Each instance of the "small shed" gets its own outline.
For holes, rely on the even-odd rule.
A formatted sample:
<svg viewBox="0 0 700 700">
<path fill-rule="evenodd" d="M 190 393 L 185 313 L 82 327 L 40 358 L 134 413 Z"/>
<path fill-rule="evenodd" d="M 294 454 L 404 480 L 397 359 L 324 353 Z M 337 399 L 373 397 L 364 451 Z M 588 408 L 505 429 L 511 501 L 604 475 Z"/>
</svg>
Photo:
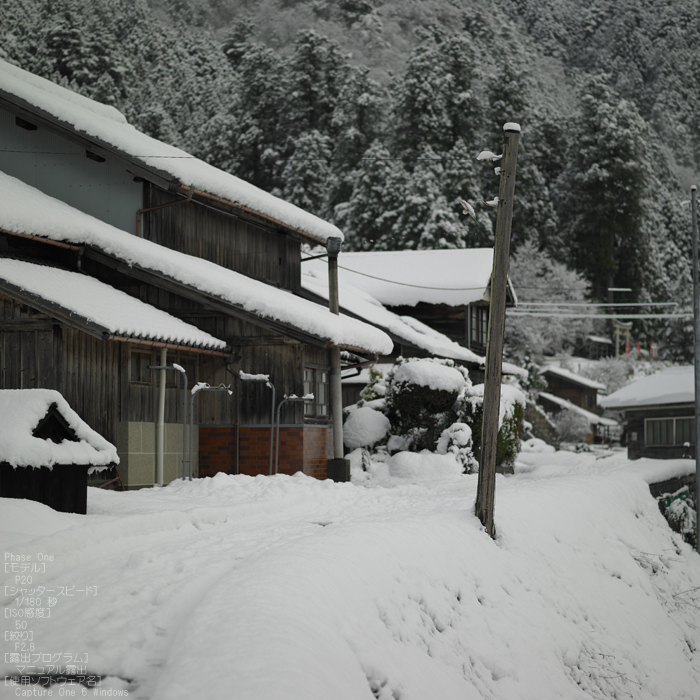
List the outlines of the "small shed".
<svg viewBox="0 0 700 700">
<path fill-rule="evenodd" d="M 694 458 L 696 441 L 695 426 L 694 368 L 689 365 L 671 367 L 653 375 L 647 376 L 601 399 L 599 404 L 608 410 L 621 412 L 625 419 L 625 434 L 630 460 L 643 457 L 672 459 L 686 457 Z"/>
<path fill-rule="evenodd" d="M 0 390 L 0 423 L 3 428 L 0 434 L 0 497 L 23 498 L 40 502 L 58 511 L 86 514 L 87 505 L 87 481 L 88 471 L 115 465 L 119 462 L 116 448 L 87 425 L 70 407 L 62 395 L 57 391 L 41 389 Z"/>
<path fill-rule="evenodd" d="M 565 400 L 581 408 L 594 413 L 598 405 L 598 392 L 606 389 L 605 385 L 561 367 L 550 366 L 540 372 L 547 383 L 547 393 Z"/>
</svg>

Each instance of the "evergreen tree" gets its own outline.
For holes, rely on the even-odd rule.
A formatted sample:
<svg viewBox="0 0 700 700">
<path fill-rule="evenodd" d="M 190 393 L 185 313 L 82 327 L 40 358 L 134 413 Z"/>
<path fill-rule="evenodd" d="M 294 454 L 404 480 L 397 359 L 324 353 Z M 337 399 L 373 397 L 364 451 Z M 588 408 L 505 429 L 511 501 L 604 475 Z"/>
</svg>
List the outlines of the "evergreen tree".
<svg viewBox="0 0 700 700">
<path fill-rule="evenodd" d="M 291 137 L 314 130 L 329 136 L 333 135 L 331 123 L 337 104 L 338 96 L 347 68 L 347 64 L 340 51 L 338 44 L 312 30 L 305 30 L 300 33 L 295 43 L 294 52 L 287 63 L 286 70 L 288 77 L 288 99 L 284 113 Z"/>
<path fill-rule="evenodd" d="M 281 176 L 283 187 L 281 194 L 284 199 L 310 212 L 322 217 L 327 216 L 327 201 L 328 183 L 331 176 L 330 158 L 331 154 L 329 138 L 317 131 L 312 131 L 301 135 L 295 139 L 294 151 L 287 160 Z"/>
<path fill-rule="evenodd" d="M 401 161 L 393 158 L 384 145 L 377 141 L 370 146 L 353 172 L 352 183 L 352 195 L 348 201 L 335 207 L 335 221 L 346 234 L 346 248 L 352 250 L 394 249 L 392 233 L 395 229 L 404 200 L 404 193 L 407 177 Z"/>
<path fill-rule="evenodd" d="M 646 159 L 645 142 L 649 135 L 645 124 L 633 106 L 613 93 L 601 76 L 587 79 L 581 101 L 582 111 L 572 145 L 572 169 L 569 174 L 570 196 L 567 206 L 570 218 L 570 241 L 574 266 L 588 276 L 595 297 L 602 300 L 607 298 L 606 289 L 615 286 L 631 287 L 635 299 L 644 283 L 649 244 L 644 233 L 644 199 L 650 168 Z"/>
</svg>

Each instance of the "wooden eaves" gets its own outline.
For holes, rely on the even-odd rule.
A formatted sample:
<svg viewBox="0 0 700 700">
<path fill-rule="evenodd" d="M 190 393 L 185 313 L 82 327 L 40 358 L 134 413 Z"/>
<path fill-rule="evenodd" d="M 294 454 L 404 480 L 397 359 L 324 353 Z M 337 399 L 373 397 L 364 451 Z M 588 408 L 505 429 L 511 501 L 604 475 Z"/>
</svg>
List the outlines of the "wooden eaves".
<svg viewBox="0 0 700 700">
<path fill-rule="evenodd" d="M 68 309 L 57 303 L 36 294 L 27 291 L 5 280 L 0 280 L 0 293 L 50 316 L 65 325 L 85 333 L 101 340 L 109 340 L 146 346 L 171 349 L 182 352 L 187 352 L 229 358 L 231 349 L 227 347 L 223 350 L 150 339 L 137 336 L 123 336 L 112 333 L 109 329 Z"/>
<path fill-rule="evenodd" d="M 86 246 L 84 256 L 129 277 L 139 280 L 188 299 L 221 313 L 262 327 L 276 334 L 280 334 L 302 343 L 318 347 L 327 348 L 335 346 L 333 342 L 280 321 L 251 312 L 239 305 L 198 289 L 158 272 L 144 268 L 134 264 L 130 265 L 101 251 Z M 345 344 L 338 344 L 341 348 L 355 351 L 366 352 L 366 348 Z"/>
</svg>

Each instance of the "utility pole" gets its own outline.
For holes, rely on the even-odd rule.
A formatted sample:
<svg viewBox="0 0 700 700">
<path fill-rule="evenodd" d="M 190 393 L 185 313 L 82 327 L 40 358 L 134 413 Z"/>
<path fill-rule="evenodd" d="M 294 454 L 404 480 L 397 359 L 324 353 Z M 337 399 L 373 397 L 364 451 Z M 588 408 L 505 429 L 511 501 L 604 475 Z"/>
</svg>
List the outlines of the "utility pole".
<svg viewBox="0 0 700 700">
<path fill-rule="evenodd" d="M 694 382 L 695 416 L 696 437 L 695 442 L 696 488 L 695 506 L 697 512 L 700 516 L 700 508 L 698 504 L 700 500 L 700 451 L 698 447 L 698 437 L 700 433 L 700 286 L 698 264 L 698 235 L 697 212 L 697 189 L 695 185 L 691 189 L 692 244 L 692 259 L 694 315 Z M 700 554 L 700 517 L 696 517 L 696 549 Z"/>
<path fill-rule="evenodd" d="M 501 165 L 493 265 L 490 290 L 490 299 L 483 410 L 481 461 L 479 472 L 475 512 L 491 538 L 495 538 L 494 514 L 496 459 L 500 404 L 503 342 L 504 336 L 506 299 L 517 155 L 520 136 L 520 125 L 508 122 L 504 127 L 504 146 Z"/>
<path fill-rule="evenodd" d="M 330 350 L 331 359 L 330 380 L 331 417 L 332 421 L 334 454 L 333 459 L 328 460 L 327 470 L 328 478 L 340 482 L 350 481 L 350 474 L 349 461 L 344 459 L 343 430 L 342 401 L 341 366 L 340 348 L 334 345 Z M 338 256 L 342 247 L 342 240 L 338 237 L 329 237 L 326 244 L 328 256 L 329 286 L 329 311 L 339 316 L 338 267 Z"/>
</svg>

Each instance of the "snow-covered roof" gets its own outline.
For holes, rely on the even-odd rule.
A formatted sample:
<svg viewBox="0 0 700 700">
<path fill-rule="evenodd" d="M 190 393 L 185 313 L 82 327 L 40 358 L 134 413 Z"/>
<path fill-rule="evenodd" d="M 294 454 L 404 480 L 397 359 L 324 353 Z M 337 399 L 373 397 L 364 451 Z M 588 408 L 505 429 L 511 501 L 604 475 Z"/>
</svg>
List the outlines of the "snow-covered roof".
<svg viewBox="0 0 700 700">
<path fill-rule="evenodd" d="M 610 409 L 632 408 L 646 406 L 690 403 L 694 402 L 694 366 L 676 366 L 665 369 L 653 375 L 647 376 L 622 388 L 606 397 L 601 398 L 599 402 L 601 406 Z"/>
<path fill-rule="evenodd" d="M 120 230 L 49 196 L 13 177 L 0 172 L 0 230 L 90 247 L 131 266 L 154 272 L 230 304 L 256 317 L 280 322 L 311 336 L 342 347 L 357 348 L 381 354 L 390 353 L 394 343 L 383 331 L 356 319 L 336 315 L 314 303 L 206 260 L 172 250 Z"/>
<path fill-rule="evenodd" d="M 594 335 L 588 335 L 585 339 L 597 343 L 613 345 L 612 341 L 608 338 L 600 336 Z"/>
<path fill-rule="evenodd" d="M 128 123 L 123 115 L 114 108 L 101 104 L 17 67 L 0 59 L 0 94 L 13 103 L 70 130 L 135 162 L 172 182 L 222 199 L 298 231 L 313 240 L 323 242 L 330 237 L 344 237 L 337 227 L 228 173 L 212 166 L 179 149 L 147 136 Z"/>
<path fill-rule="evenodd" d="M 386 331 L 399 340 L 437 356 L 482 365 L 486 362 L 484 358 L 416 319 L 406 315 L 401 316 L 388 309 L 364 289 L 349 282 L 347 278 L 339 276 L 339 301 L 342 309 Z M 329 298 L 327 262 L 320 260 L 315 260 L 302 264 L 302 288 L 326 300 Z M 503 363 L 503 371 L 510 374 L 519 374 L 526 377 L 526 371 L 510 363 Z M 346 253 L 339 260 L 344 260 Z M 365 285 L 363 280 L 358 283 Z"/>
<path fill-rule="evenodd" d="M 339 301 L 343 309 L 364 319 L 369 323 L 381 327 L 398 338 L 416 347 L 427 351 L 436 356 L 483 364 L 484 358 L 413 318 L 396 314 L 388 310 L 368 293 L 349 283 L 339 283 Z M 302 288 L 327 300 L 329 295 L 327 266 L 324 261 L 310 268 L 306 262 L 302 268 Z"/>
<path fill-rule="evenodd" d="M 116 448 L 95 431 L 72 410 L 65 399 L 58 391 L 43 389 L 25 389 L 21 390 L 0 390 L 0 462 L 6 462 L 15 467 L 33 467 L 76 464 L 95 466 L 103 466 L 119 462 Z M 33 432 L 53 404 L 77 437 L 78 441 L 65 440 L 57 444 L 50 440 L 34 437 Z"/>
<path fill-rule="evenodd" d="M 339 259 L 339 280 L 360 287 L 384 305 L 391 306 L 414 306 L 420 302 L 439 303 L 456 306 L 488 299 L 487 292 L 493 266 L 493 248 L 480 249 L 420 250 L 356 252 L 343 252 Z M 509 281 L 509 291 L 515 300 L 512 288 Z"/>
<path fill-rule="evenodd" d="M 605 385 L 601 383 L 582 376 L 563 368 L 555 366 L 548 366 L 542 371 L 542 375 L 548 373 L 586 387 L 602 391 L 606 389 Z"/>
<path fill-rule="evenodd" d="M 222 350 L 226 349 L 226 343 L 169 314 L 83 274 L 18 260 L 0 258 L 0 288 L 7 283 L 43 301 L 58 305 L 69 313 L 71 317 L 77 319 L 105 334 L 190 346 Z"/>
<path fill-rule="evenodd" d="M 605 418 L 580 407 L 565 399 L 545 392 L 540 392 L 539 396 L 564 408 L 575 412 L 585 417 L 593 425 L 600 425 L 613 427 L 618 426 L 618 422 L 612 419 Z"/>
</svg>

